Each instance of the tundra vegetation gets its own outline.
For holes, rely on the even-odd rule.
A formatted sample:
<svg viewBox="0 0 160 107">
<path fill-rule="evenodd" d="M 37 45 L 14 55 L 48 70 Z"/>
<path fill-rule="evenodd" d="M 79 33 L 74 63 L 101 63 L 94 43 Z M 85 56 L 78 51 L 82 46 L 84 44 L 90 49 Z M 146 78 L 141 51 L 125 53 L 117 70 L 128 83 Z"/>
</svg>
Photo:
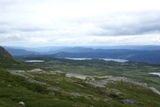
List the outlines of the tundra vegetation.
<svg viewBox="0 0 160 107">
<path fill-rule="evenodd" d="M 158 90 L 160 90 L 160 78 L 159 76 L 148 74 L 154 72 L 160 72 L 160 65 L 154 65 L 145 63 L 129 62 L 120 63 L 111 61 L 107 61 L 94 59 L 90 60 L 82 60 L 78 61 L 66 59 L 61 59 L 50 57 L 29 57 L 23 56 L 25 57 L 20 57 L 15 60 L 10 57 L 0 57 L 0 106 L 3 107 L 67 107 L 160 107 L 160 94 Z M 24 62 L 27 60 L 44 60 L 44 62 Z"/>
</svg>

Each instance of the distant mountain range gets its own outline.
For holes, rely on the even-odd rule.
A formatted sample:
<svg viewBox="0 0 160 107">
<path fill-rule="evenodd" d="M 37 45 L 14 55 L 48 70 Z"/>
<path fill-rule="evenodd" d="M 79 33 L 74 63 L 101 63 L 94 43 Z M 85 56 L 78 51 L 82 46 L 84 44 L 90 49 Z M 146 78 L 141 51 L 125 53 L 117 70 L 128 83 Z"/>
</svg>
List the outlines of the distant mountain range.
<svg viewBox="0 0 160 107">
<path fill-rule="evenodd" d="M 35 48 L 34 51 L 30 51 L 34 49 L 24 48 L 6 47 L 5 48 L 13 55 L 11 56 L 16 56 L 33 55 L 42 55 L 54 57 L 64 58 L 68 57 L 66 58 L 107 58 L 122 59 L 126 59 L 126 60 L 142 62 L 155 63 L 155 64 L 160 63 L 160 46 L 154 46 L 150 45 L 148 46 L 121 46 L 101 47 L 63 47 L 51 47 Z M 38 50 L 39 48 L 39 52 Z"/>
<path fill-rule="evenodd" d="M 16 56 L 27 55 L 36 54 L 36 52 L 26 50 L 22 48 L 16 47 L 4 47 L 12 56 Z"/>
<path fill-rule="evenodd" d="M 63 58 L 67 58 L 65 57 L 70 58 L 105 58 L 120 59 L 124 59 L 132 61 L 144 62 L 153 63 L 160 63 L 160 50 L 155 50 L 151 51 L 145 50 L 146 51 L 142 50 L 118 50 L 114 49 L 112 50 L 105 50 L 105 52 L 98 52 L 100 51 L 95 52 L 81 53 L 76 53 L 62 52 L 54 54 L 54 56 L 56 55 L 58 57 Z"/>
</svg>

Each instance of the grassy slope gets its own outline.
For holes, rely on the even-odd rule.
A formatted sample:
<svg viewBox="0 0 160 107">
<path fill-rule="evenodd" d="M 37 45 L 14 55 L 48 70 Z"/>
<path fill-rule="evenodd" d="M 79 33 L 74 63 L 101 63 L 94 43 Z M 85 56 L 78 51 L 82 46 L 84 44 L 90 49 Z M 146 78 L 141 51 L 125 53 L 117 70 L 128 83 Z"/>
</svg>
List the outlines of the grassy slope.
<svg viewBox="0 0 160 107">
<path fill-rule="evenodd" d="M 21 107 L 18 104 L 19 101 L 24 101 L 27 107 L 54 107 L 52 106 L 61 107 L 59 106 L 68 107 L 73 107 L 71 106 L 75 103 L 74 102 L 66 99 L 65 100 L 61 99 L 58 99 L 54 96 L 47 95 L 49 91 L 45 86 L 34 83 L 31 83 L 22 77 L 13 75 L 7 72 L 5 72 L 9 69 L 22 69 L 24 70 L 34 68 L 33 66 L 26 66 L 22 64 L 15 62 L 14 60 L 3 58 L 0 62 L 1 62 L 0 67 L 0 107 Z M 85 106 L 85 104 L 77 103 L 80 105 Z"/>
<path fill-rule="evenodd" d="M 147 83 L 150 87 L 151 86 L 155 87 L 160 90 L 160 78 L 157 76 L 151 75 L 148 73 L 153 72 L 160 72 L 160 66 L 158 65 L 153 65 L 145 63 L 139 63 L 131 62 L 122 64 L 120 63 L 110 62 L 106 62 L 101 60 L 83 61 L 77 61 L 58 59 L 52 59 L 51 57 L 49 61 L 47 57 L 47 61 L 43 63 L 32 63 L 35 64 L 35 65 L 47 68 L 56 70 L 60 70 L 67 73 L 74 73 L 88 75 L 97 75 L 101 76 L 105 75 L 120 76 L 124 76 L 132 79 L 136 81 Z"/>
<path fill-rule="evenodd" d="M 106 87 L 102 88 L 95 88 L 88 84 L 86 84 L 84 80 L 73 78 L 67 78 L 63 73 L 53 74 L 53 75 L 46 73 L 41 73 L 31 72 L 26 74 L 33 76 L 31 77 L 38 81 L 42 81 L 46 83 L 46 85 L 42 85 L 37 83 L 32 82 L 28 82 L 25 78 L 19 76 L 13 75 L 7 72 L 8 69 L 13 70 L 30 70 L 36 68 L 35 66 L 27 65 L 22 64 L 10 59 L 1 59 L 0 64 L 0 107 L 21 107 L 18 104 L 19 101 L 24 101 L 27 107 L 92 107 L 90 106 L 99 107 L 159 107 L 160 105 L 159 101 L 160 96 L 155 94 L 151 91 L 143 87 L 137 86 L 124 82 L 109 83 Z M 108 63 L 109 65 L 102 63 L 101 61 L 97 63 L 89 62 L 84 63 L 83 61 L 77 63 L 68 61 L 63 61 L 57 62 L 59 61 L 52 60 L 53 62 L 49 64 L 50 63 L 40 65 L 46 67 L 46 70 L 51 68 L 55 70 L 62 70 L 66 72 L 74 72 L 87 74 L 89 73 L 95 75 L 105 75 L 109 74 L 121 76 L 122 75 L 130 76 L 135 79 L 136 74 L 132 73 L 132 70 L 130 70 L 131 74 L 134 74 L 133 76 L 129 75 L 130 73 L 126 74 L 125 72 L 132 68 L 129 68 L 120 66 L 115 63 L 114 64 Z M 134 99 L 139 101 L 139 103 L 130 105 L 121 103 L 120 100 L 124 99 Z M 135 73 L 152 67 L 144 66 L 142 69 L 136 67 Z M 117 95 L 117 92 L 110 92 L 110 90 L 117 90 L 122 93 Z M 121 70 L 121 73 L 116 73 L 117 70 Z M 158 78 L 156 78 L 157 83 L 158 85 Z M 141 71 L 141 75 L 145 75 Z M 53 92 L 53 95 L 48 94 Z M 38 64 L 33 64 L 36 65 Z M 136 77 L 139 78 L 141 77 Z"/>
</svg>

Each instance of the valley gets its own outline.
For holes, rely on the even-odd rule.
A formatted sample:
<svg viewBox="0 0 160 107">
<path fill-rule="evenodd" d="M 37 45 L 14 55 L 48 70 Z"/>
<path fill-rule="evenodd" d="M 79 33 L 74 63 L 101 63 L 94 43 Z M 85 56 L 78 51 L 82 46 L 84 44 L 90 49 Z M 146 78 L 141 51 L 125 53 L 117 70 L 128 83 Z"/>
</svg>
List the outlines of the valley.
<svg viewBox="0 0 160 107">
<path fill-rule="evenodd" d="M 0 0 L 0 107 L 160 107 L 160 5 L 160 0 L 77 0 Z"/>
<path fill-rule="evenodd" d="M 32 48 L 14 47 L 5 47 L 5 49 L 11 53 L 13 57 L 26 56 L 38 56 L 47 57 L 66 58 L 79 58 L 96 59 L 104 59 L 108 60 L 109 59 L 113 59 L 111 60 L 117 59 L 131 61 L 141 62 L 145 62 L 153 64 L 160 64 L 160 46 L 152 45 L 136 46 L 132 45 L 130 46 L 108 46 L 94 47 L 62 47 L 42 47 Z"/>
<path fill-rule="evenodd" d="M 53 107 L 117 107 L 160 107 L 160 91 L 160 77 L 156 75 L 152 75 L 149 73 L 160 73 L 160 66 L 157 64 L 153 64 L 134 62 L 130 61 L 124 62 L 106 61 L 101 59 L 79 60 L 75 60 L 59 58 L 54 58 L 56 57 L 33 55 L 16 57 L 13 59 L 9 54 L 7 55 L 3 49 L 1 52 L 0 63 L 0 106 L 3 107 Z"/>
</svg>

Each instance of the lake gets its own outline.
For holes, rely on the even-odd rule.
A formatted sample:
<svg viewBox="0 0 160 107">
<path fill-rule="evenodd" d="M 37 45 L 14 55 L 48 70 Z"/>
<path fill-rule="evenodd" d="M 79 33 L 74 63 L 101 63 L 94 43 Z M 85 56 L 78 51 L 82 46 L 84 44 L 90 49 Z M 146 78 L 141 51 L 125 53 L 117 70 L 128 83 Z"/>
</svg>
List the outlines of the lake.
<svg viewBox="0 0 160 107">
<path fill-rule="evenodd" d="M 160 76 L 160 73 L 155 72 L 152 72 L 148 74 L 156 75 Z"/>
<path fill-rule="evenodd" d="M 32 63 L 36 62 L 40 63 L 46 61 L 44 60 L 25 60 L 25 62 Z"/>
<path fill-rule="evenodd" d="M 121 59 L 117 59 L 105 58 L 98 58 L 96 59 L 101 59 L 106 61 L 110 61 L 121 62 L 127 62 L 129 60 Z M 93 58 L 65 58 L 65 59 L 78 60 L 91 60 Z"/>
</svg>

